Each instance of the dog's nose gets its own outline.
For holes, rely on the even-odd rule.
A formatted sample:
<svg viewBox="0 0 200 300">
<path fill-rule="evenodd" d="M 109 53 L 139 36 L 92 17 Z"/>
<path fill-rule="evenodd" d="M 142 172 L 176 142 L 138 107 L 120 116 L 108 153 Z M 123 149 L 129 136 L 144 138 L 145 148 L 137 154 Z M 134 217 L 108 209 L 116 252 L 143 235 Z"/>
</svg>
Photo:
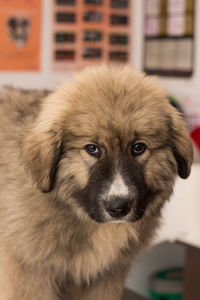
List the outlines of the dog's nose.
<svg viewBox="0 0 200 300">
<path fill-rule="evenodd" d="M 120 218 L 125 216 L 130 212 L 131 208 L 131 201 L 129 198 L 117 197 L 116 197 L 111 200 L 106 201 L 105 204 L 105 208 L 107 212 L 108 212 L 111 217 L 116 218 Z"/>
</svg>

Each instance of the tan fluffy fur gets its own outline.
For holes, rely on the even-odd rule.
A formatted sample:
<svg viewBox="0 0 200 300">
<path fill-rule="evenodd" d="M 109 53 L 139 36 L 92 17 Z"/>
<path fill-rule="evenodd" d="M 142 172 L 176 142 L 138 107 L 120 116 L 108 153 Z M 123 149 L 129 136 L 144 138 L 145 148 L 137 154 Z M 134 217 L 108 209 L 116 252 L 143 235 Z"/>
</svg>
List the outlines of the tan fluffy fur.
<svg viewBox="0 0 200 300">
<path fill-rule="evenodd" d="M 129 67 L 116 70 L 102 66 L 97 68 L 89 68 L 75 76 L 75 81 L 67 83 L 43 99 L 48 92 L 26 91 L 7 87 L 2 90 L 0 96 L 0 173 L 0 300 L 56 300 L 60 299 L 81 300 L 115 300 L 120 299 L 125 276 L 132 260 L 142 248 L 148 245 L 159 223 L 163 198 L 168 199 L 172 191 L 177 168 L 175 159 L 170 149 L 160 149 L 152 155 L 148 149 L 143 156 L 138 158 L 141 164 L 146 160 L 145 178 L 149 185 L 156 189 L 160 185 L 164 191 L 148 208 L 143 218 L 135 223 L 110 223 L 100 224 L 92 221 L 73 198 L 70 192 L 78 187 L 83 188 L 88 184 L 89 170 L 86 165 L 93 166 L 97 161 L 83 150 L 84 145 L 92 142 L 92 137 L 97 136 L 110 150 L 118 147 L 115 133 L 116 131 L 126 145 L 133 130 L 140 131 L 151 147 L 159 147 L 167 139 L 170 132 L 166 125 L 165 115 L 170 116 L 174 136 L 173 140 L 174 148 L 187 164 L 187 177 L 192 163 L 192 151 L 188 133 L 180 116 L 167 102 L 164 91 L 157 86 L 153 79 L 134 72 Z M 55 186 L 51 187 L 50 171 L 53 164 L 58 164 Z M 67 155 L 59 162 L 59 157 L 61 144 Z M 149 136 L 153 129 L 154 135 Z M 65 200 L 69 208 L 65 207 Z"/>
</svg>

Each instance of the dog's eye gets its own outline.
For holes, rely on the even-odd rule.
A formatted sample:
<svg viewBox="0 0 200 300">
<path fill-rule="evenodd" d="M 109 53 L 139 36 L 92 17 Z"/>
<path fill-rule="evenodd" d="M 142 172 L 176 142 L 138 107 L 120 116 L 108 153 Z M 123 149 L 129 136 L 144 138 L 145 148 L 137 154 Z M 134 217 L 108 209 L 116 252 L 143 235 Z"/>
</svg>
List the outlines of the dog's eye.
<svg viewBox="0 0 200 300">
<path fill-rule="evenodd" d="M 143 154 L 146 149 L 146 145 L 143 143 L 135 143 L 132 147 L 132 153 L 135 157 L 135 155 L 139 155 Z"/>
<path fill-rule="evenodd" d="M 93 144 L 89 144 L 84 147 L 84 148 L 87 152 L 87 153 L 91 155 L 99 158 L 101 156 L 101 152 L 100 148 Z"/>
</svg>

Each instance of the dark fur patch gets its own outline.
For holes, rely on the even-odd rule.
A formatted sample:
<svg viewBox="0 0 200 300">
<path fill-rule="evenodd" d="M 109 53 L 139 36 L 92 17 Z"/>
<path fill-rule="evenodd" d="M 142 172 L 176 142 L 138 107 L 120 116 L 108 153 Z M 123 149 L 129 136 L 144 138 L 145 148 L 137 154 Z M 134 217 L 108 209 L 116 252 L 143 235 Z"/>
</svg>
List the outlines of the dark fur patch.
<svg viewBox="0 0 200 300">
<path fill-rule="evenodd" d="M 178 173 L 181 178 L 186 179 L 188 176 L 189 171 L 188 170 L 188 166 L 186 161 L 174 148 L 173 151 L 175 158 L 177 162 L 178 168 Z"/>
</svg>

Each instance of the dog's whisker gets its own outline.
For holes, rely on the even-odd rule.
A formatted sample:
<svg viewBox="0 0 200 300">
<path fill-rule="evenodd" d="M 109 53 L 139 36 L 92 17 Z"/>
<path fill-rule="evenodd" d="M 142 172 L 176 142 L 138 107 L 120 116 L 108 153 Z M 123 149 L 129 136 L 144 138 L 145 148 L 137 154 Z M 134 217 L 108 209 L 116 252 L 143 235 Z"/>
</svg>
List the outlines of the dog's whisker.
<svg viewBox="0 0 200 300">
<path fill-rule="evenodd" d="M 90 215 L 92 214 L 96 211 L 96 207 L 94 207 L 88 211 L 89 216 Z"/>
</svg>

